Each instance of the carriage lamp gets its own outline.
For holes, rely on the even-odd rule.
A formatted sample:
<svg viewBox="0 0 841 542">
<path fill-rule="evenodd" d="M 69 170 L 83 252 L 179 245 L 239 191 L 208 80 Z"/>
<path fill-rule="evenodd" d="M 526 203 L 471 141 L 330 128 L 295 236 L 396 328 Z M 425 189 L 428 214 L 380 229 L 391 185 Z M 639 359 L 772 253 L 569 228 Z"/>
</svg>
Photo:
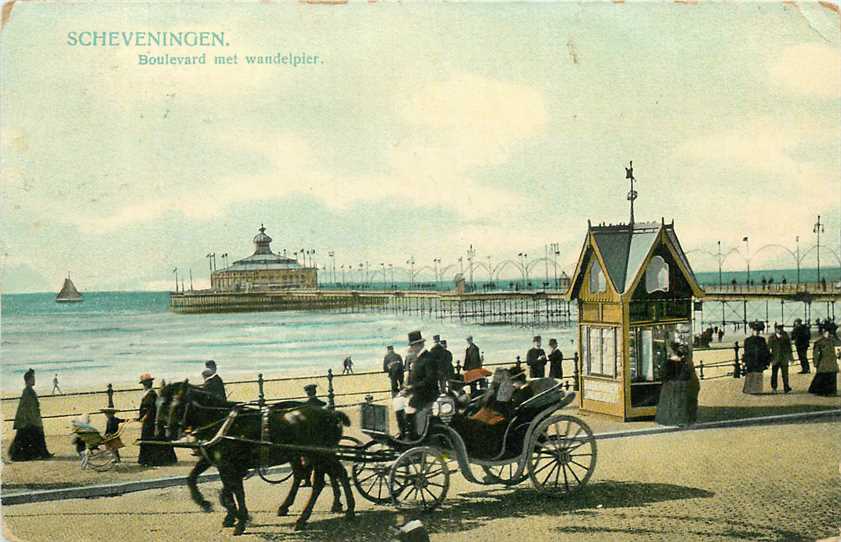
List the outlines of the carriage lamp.
<svg viewBox="0 0 841 542">
<path fill-rule="evenodd" d="M 455 412 L 455 403 L 452 397 L 445 395 L 441 395 L 432 406 L 432 414 L 440 419 L 445 423 L 449 424 Z"/>
</svg>

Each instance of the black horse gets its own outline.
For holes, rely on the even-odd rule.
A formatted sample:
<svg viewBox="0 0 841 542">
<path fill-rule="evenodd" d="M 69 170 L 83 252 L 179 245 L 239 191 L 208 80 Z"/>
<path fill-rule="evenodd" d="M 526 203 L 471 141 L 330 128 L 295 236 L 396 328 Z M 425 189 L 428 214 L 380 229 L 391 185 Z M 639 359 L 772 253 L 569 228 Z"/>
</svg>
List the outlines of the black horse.
<svg viewBox="0 0 841 542">
<path fill-rule="evenodd" d="M 226 421 L 231 410 L 238 409 L 238 413 L 225 434 L 238 440 L 224 439 L 206 448 L 202 460 L 192 469 L 197 474 L 212 464 L 218 469 L 223 485 L 221 501 L 227 512 L 223 526 L 234 526 L 234 535 L 243 534 L 248 518 L 242 481 L 249 470 L 257 467 L 289 463 L 295 475 L 291 491 L 278 510 L 278 515 L 285 515 L 293 502 L 301 481 L 307 477 L 309 468 L 313 468 L 314 478 L 312 494 L 296 524 L 296 530 L 303 528 L 310 516 L 315 503 L 325 484 L 324 475 L 329 474 L 340 482 L 345 492 L 347 503 L 346 518 L 351 519 L 354 515 L 355 503 L 346 471 L 333 452 L 315 450 L 301 451 L 295 447 L 335 448 L 342 435 L 343 427 L 351 423 L 345 414 L 307 405 L 285 408 L 273 408 L 269 410 L 266 435 L 262 435 L 262 415 L 260 411 L 222 400 L 195 386 L 184 382 L 167 385 L 161 390 L 158 407 L 158 424 L 168 439 L 178 438 L 185 429 L 190 428 L 198 439 L 206 441 L 211 439 Z M 197 488 L 191 487 L 191 497 L 206 510 L 209 505 L 201 496 Z M 256 444 L 261 440 L 292 447 L 291 449 L 272 447 Z"/>
</svg>

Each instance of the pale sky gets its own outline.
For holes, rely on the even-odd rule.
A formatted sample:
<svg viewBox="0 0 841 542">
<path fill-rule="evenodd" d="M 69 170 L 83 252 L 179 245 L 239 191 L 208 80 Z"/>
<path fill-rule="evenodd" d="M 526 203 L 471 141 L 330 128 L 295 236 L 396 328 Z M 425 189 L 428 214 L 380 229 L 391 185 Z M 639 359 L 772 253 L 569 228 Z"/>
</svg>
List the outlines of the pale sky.
<svg viewBox="0 0 841 542">
<path fill-rule="evenodd" d="M 232 260 L 251 254 L 250 240 L 264 222 L 277 250 L 315 248 L 323 265 L 331 248 L 338 264 L 400 265 L 413 255 L 421 268 L 435 258 L 452 263 L 473 244 L 480 260 L 543 256 L 545 243 L 558 242 L 567 271 L 575 262 L 588 222 L 628 221 L 624 167 L 632 159 L 639 190 L 637 220 L 673 219 L 685 250 L 744 249 L 743 236 L 749 236 L 751 251 L 775 242 L 794 250 L 797 234 L 804 249 L 814 244 L 813 225 L 819 213 L 826 225 L 825 242 L 838 253 L 841 227 L 841 41 L 838 13 L 817 4 L 749 3 L 735 4 L 356 4 L 341 6 L 253 4 L 84 4 L 18 3 L 0 36 L 2 179 L 3 292 L 56 291 L 68 270 L 81 290 L 169 289 L 173 267 L 192 269 L 197 286 L 207 282 L 207 252 L 229 253 Z M 81 48 L 66 45 L 68 31 L 224 31 L 229 47 L 218 49 Z M 216 54 L 309 53 L 324 63 L 310 66 L 137 66 L 138 53 L 185 55 Z M 766 249 L 752 260 L 752 268 L 795 266 L 783 249 Z M 698 252 L 689 255 L 696 270 L 715 270 L 715 259 Z M 743 269 L 743 261 L 733 256 L 724 267 Z M 838 261 L 824 252 L 822 265 L 838 267 Z M 813 266 L 813 252 L 802 265 Z"/>
</svg>

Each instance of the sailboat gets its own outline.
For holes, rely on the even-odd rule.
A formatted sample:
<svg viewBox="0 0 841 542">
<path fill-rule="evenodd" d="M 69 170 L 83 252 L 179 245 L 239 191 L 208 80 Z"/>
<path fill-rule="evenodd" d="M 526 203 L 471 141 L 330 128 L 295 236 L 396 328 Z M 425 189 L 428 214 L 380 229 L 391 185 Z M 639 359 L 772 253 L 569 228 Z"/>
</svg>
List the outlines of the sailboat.
<svg viewBox="0 0 841 542">
<path fill-rule="evenodd" d="M 68 276 L 65 280 L 61 291 L 56 295 L 56 303 L 63 303 L 82 302 L 83 300 L 81 295 L 70 278 L 69 273 Z"/>
</svg>

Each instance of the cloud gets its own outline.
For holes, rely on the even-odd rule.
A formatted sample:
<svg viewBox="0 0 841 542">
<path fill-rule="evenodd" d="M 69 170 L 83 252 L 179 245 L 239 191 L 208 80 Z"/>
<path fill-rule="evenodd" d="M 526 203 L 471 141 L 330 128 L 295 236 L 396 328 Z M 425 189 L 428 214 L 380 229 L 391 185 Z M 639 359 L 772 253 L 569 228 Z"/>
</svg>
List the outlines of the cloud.
<svg viewBox="0 0 841 542">
<path fill-rule="evenodd" d="M 408 124 L 407 136 L 387 151 L 382 173 L 363 175 L 329 171 L 322 166 L 321 153 L 338 151 L 320 148 L 317 143 L 295 133 L 250 133 L 247 138 L 221 136 L 221 146 L 233 152 L 254 152 L 267 163 L 268 175 L 239 175 L 173 188 L 168 194 L 126 204 L 105 215 L 77 217 L 76 222 L 84 232 L 107 233 L 128 225 L 156 220 L 168 212 L 177 212 L 196 220 L 210 220 L 234 204 L 264 200 L 281 200 L 293 195 L 309 196 L 333 210 L 346 210 L 355 205 L 374 202 L 397 201 L 409 208 L 445 208 L 465 218 L 473 218 L 476 213 L 495 213 L 525 205 L 525 200 L 516 190 L 487 185 L 476 178 L 475 173 L 479 168 L 494 166 L 509 160 L 514 147 L 539 134 L 547 121 L 541 93 L 532 88 L 470 75 L 461 75 L 420 89 L 406 101 L 398 101 L 396 116 Z"/>
<path fill-rule="evenodd" d="M 796 95 L 815 96 L 825 98 L 836 98 L 841 97 L 841 51 L 835 48 L 817 43 L 804 43 L 784 48 L 769 64 L 768 68 L 771 82 Z"/>
</svg>

